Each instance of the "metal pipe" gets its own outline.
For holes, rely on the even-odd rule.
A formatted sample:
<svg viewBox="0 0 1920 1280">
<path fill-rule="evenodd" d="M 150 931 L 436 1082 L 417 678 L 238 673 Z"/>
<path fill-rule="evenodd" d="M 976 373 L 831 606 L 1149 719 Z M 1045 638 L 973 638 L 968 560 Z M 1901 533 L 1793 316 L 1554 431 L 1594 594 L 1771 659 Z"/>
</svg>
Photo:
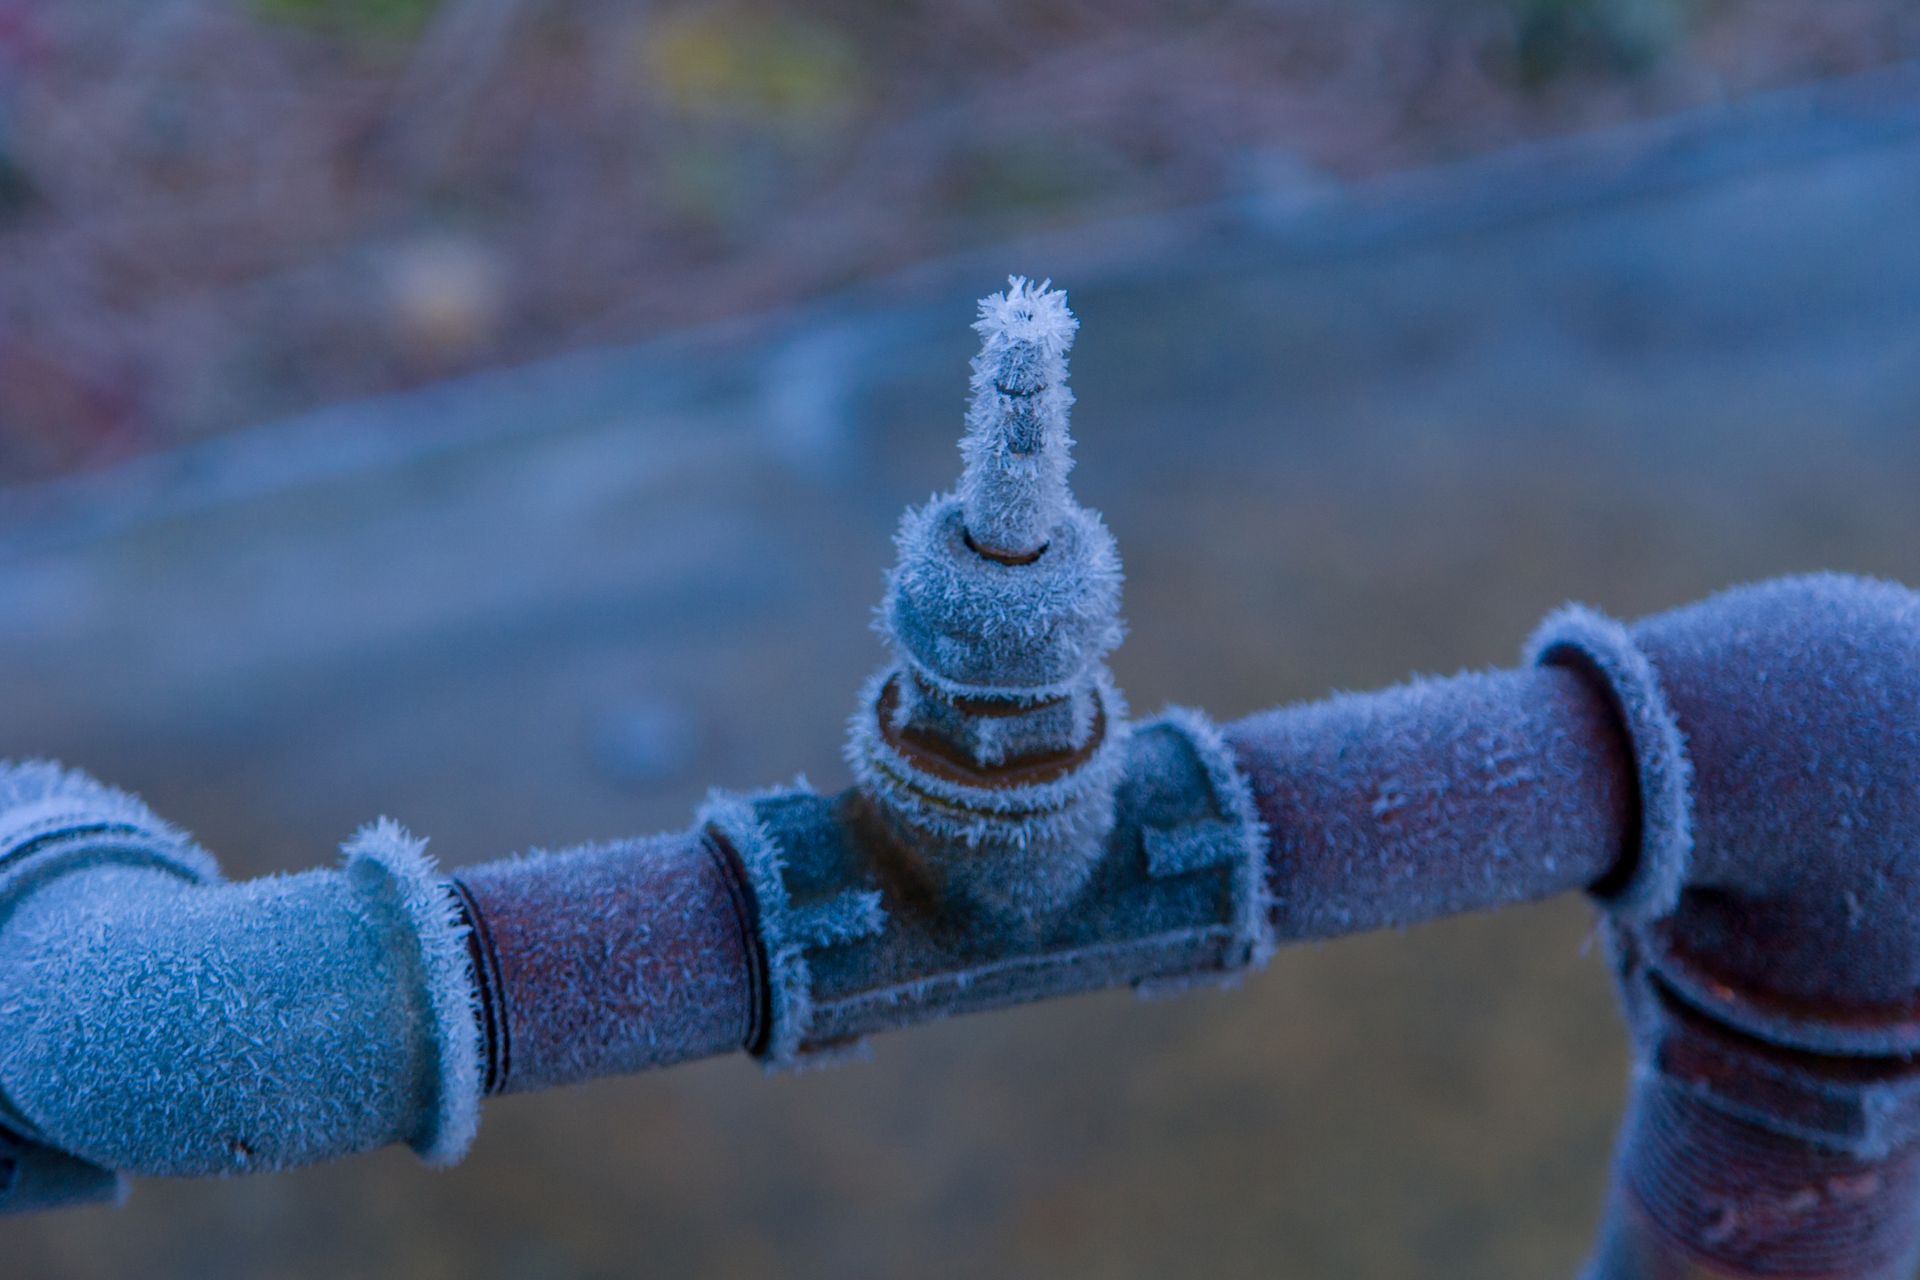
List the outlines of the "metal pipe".
<svg viewBox="0 0 1920 1280">
<path fill-rule="evenodd" d="M 370 827 L 348 844 L 343 867 L 223 884 L 207 857 L 129 798 L 52 767 L 30 765 L 1 769 L 0 851 L 0 1126 L 40 1147 L 122 1174 L 196 1176 L 286 1169 L 405 1141 L 434 1164 L 463 1156 L 478 1124 L 481 1036 L 472 1015 L 473 978 L 452 901 L 419 843 L 388 823 Z"/>
<path fill-rule="evenodd" d="M 1538 668 L 1415 682 L 1395 689 L 1267 711 L 1225 728 L 1268 835 L 1274 931 L 1280 942 L 1329 937 L 1554 896 L 1565 891 L 1602 885 L 1631 849 L 1636 819 L 1631 748 L 1603 692 L 1570 671 Z"/>
<path fill-rule="evenodd" d="M 703 832 L 695 831 L 464 868 L 453 882 L 468 916 L 486 1038 L 488 1093 L 524 1092 L 744 1049 L 756 1036 L 761 988 L 759 950 L 747 887 L 736 861 Z"/>
<path fill-rule="evenodd" d="M 1588 1280 L 1736 1280 L 1740 1277 L 1849 1277 L 1855 1280 L 1912 1280 L 1920 1261 L 1920 1145 L 1871 1160 L 1813 1144 L 1717 1109 L 1711 1102 L 1657 1074 L 1637 1079 L 1621 1139 L 1620 1169 Z"/>
</svg>

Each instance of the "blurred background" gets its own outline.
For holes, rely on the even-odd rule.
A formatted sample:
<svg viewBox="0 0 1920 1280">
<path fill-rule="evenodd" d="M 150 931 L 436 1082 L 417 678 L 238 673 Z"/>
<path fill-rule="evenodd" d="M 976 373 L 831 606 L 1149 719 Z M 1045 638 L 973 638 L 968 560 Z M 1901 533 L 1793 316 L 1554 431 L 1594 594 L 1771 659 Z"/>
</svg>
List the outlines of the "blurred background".
<svg viewBox="0 0 1920 1280">
<path fill-rule="evenodd" d="M 1126 557 L 1131 637 L 1113 665 L 1136 708 L 1193 703 L 1221 718 L 1423 672 L 1510 664 L 1535 620 L 1569 597 L 1633 617 L 1742 580 L 1825 567 L 1920 581 L 1920 15 L 1902 0 L 1276 0 L 1272 3 L 617 4 L 592 0 L 0 0 L 0 755 L 55 755 L 141 793 L 245 876 L 311 865 L 381 812 L 429 836 L 444 864 L 685 825 L 708 785 L 841 784 L 840 730 L 880 649 L 867 628 L 900 508 L 953 481 L 974 301 L 1016 270 L 1064 284 L 1084 325 L 1074 359 L 1080 498 L 1104 511 Z M 878 1042 L 873 1062 L 772 1080 L 738 1059 L 492 1103 L 470 1159 L 439 1174 L 397 1151 L 271 1179 L 138 1185 L 129 1207 L 0 1222 L 8 1274 L 59 1277 L 1143 1276 L 1570 1277 L 1597 1218 L 1627 1057 L 1586 906 L 1571 901 L 1284 952 L 1239 993 L 1143 1003 L 1121 992 L 923 1028 Z"/>
</svg>

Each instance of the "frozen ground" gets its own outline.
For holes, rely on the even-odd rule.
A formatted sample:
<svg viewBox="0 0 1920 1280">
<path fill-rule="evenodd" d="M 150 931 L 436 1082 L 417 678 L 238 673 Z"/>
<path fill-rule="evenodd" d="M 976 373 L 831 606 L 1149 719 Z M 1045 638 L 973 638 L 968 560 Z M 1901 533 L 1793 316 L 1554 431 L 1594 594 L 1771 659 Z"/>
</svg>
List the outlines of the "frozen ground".
<svg viewBox="0 0 1920 1280">
<path fill-rule="evenodd" d="M 309 864 L 377 812 L 413 825 L 447 863 L 686 823 L 707 784 L 759 785 L 800 771 L 837 786 L 840 727 L 878 650 L 866 627 L 899 510 L 955 476 L 972 300 L 1011 270 L 1055 275 L 1084 322 L 1075 358 L 1078 493 L 1107 514 L 1128 563 L 1131 637 L 1113 665 L 1137 708 L 1184 701 L 1224 716 L 1425 671 L 1510 663 L 1533 621 L 1569 596 L 1633 616 L 1745 579 L 1824 566 L 1920 580 L 1920 77 L 1898 73 L 1335 193 L 1150 220 L 951 261 L 821 307 L 641 349 L 603 352 L 259 429 L 97 479 L 0 497 L 0 754 L 55 754 L 141 792 L 245 875 Z M 878 1043 L 874 1063 L 771 1082 L 736 1060 L 491 1105 L 476 1153 L 455 1173 L 431 1175 L 399 1152 L 270 1180 L 138 1188 L 129 1209 L 8 1224 L 3 1247 L 18 1274 L 234 1276 L 989 1275 L 1571 1276 L 1596 1215 L 1625 1067 L 1624 1042 L 1582 904 L 1571 902 L 1284 953 L 1240 994 L 1143 1004 L 1121 993 L 927 1028 Z"/>
</svg>

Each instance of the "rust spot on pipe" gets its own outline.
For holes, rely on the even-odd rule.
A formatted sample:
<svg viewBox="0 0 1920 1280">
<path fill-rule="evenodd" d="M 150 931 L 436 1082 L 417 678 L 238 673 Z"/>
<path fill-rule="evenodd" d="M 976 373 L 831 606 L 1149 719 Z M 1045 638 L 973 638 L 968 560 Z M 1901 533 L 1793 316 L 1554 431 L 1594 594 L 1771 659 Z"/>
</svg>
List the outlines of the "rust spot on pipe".
<svg viewBox="0 0 1920 1280">
<path fill-rule="evenodd" d="M 1610 1212 L 1591 1274 L 1594 1280 L 1738 1280 L 1743 1277 L 1820 1277 L 1824 1280 L 1911 1280 L 1920 1251 L 1920 1143 L 1880 1156 L 1859 1156 L 1781 1133 L 1727 1112 L 1682 1083 L 1648 1072 L 1635 1087 Z"/>
<path fill-rule="evenodd" d="M 967 716 L 986 719 L 1008 719 L 1035 712 L 1052 709 L 1068 702 L 1068 697 L 1063 695 L 1031 702 L 997 698 L 977 697 L 956 697 L 931 688 L 915 676 L 910 676 L 919 690 L 928 696 L 937 698 Z"/>
<path fill-rule="evenodd" d="M 513 1093 L 660 1066 L 740 1049 L 759 1033 L 762 972 L 750 907 L 734 857 L 697 831 L 484 865 L 464 871 L 457 880 L 480 978 L 492 1092 Z"/>
<path fill-rule="evenodd" d="M 900 699 L 897 676 L 887 682 L 877 702 L 875 712 L 883 739 L 915 766 L 936 777 L 965 786 L 993 790 L 1008 789 L 1049 783 L 1078 769 L 1098 750 L 1106 735 L 1106 709 L 1096 702 L 1093 725 L 1086 745 L 1076 749 L 1021 757 L 985 768 L 949 755 L 944 743 L 932 735 L 913 730 L 896 730 L 893 719 Z"/>
<path fill-rule="evenodd" d="M 963 531 L 963 538 L 966 546 L 976 554 L 991 561 L 1008 566 L 1023 566 L 1033 564 L 1047 551 L 1050 544 L 1044 543 L 1030 551 L 1020 552 L 1010 552 L 991 548 L 977 542 L 970 532 Z"/>
</svg>

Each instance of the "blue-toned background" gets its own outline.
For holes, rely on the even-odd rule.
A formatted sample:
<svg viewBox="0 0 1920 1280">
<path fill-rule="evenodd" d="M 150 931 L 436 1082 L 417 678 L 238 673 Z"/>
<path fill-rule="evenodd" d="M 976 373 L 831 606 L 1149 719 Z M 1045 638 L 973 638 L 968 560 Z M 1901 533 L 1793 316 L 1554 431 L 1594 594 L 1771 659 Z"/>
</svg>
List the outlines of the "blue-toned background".
<svg viewBox="0 0 1920 1280">
<path fill-rule="evenodd" d="M 0 22 L 0 755 L 55 755 L 141 793 L 244 876 L 309 865 L 381 812 L 428 836 L 445 864 L 685 824 L 708 785 L 841 784 L 840 729 L 880 651 L 867 626 L 899 511 L 955 477 L 972 301 L 1012 271 L 1054 276 L 1084 322 L 1074 361 L 1080 498 L 1104 511 L 1127 561 L 1130 638 L 1112 665 L 1137 708 L 1185 701 L 1223 717 L 1421 672 L 1509 664 L 1537 617 L 1568 597 L 1634 616 L 1758 576 L 1825 567 L 1920 581 L 1920 88 L 1912 20 L 1890 5 L 1772 6 L 1553 3 L 1200 6 L 1174 14 L 1088 6 L 685 10 L 417 0 L 334 13 L 303 3 L 44 6 L 12 0 Z M 770 1081 L 741 1059 L 490 1104 L 474 1155 L 439 1175 L 398 1151 L 266 1180 L 138 1186 L 130 1206 L 0 1223 L 0 1266 L 19 1276 L 1570 1276 L 1596 1219 L 1627 1058 L 1585 906 L 1576 901 L 1286 952 L 1238 993 L 1147 1003 L 1117 993 L 919 1029 L 878 1043 L 872 1063 Z"/>
</svg>

